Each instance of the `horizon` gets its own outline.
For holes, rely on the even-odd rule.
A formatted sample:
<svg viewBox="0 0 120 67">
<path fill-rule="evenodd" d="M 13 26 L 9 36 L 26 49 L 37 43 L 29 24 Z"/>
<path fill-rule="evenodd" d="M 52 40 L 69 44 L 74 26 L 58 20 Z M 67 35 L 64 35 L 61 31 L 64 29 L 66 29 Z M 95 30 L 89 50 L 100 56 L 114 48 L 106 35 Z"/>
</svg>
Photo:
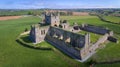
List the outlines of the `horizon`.
<svg viewBox="0 0 120 67">
<path fill-rule="evenodd" d="M 98 9 L 102 8 L 100 9 L 109 8 L 120 8 L 120 3 L 119 5 L 120 1 L 120 0 L 119 1 L 117 0 L 110 0 L 112 1 L 106 0 L 100 0 L 102 1 L 96 0 L 92 1 L 88 0 L 83 0 L 85 1 L 80 0 L 76 0 L 72 1 L 68 0 L 59 0 L 61 1 L 55 0 L 48 0 L 50 1 L 42 0 L 35 0 L 37 1 L 31 0 L 24 0 L 26 1 L 22 0 L 14 0 L 16 1 L 10 0 L 4 0 L 6 1 L 1 1 L 0 4 L 0 9 L 47 9 L 45 8 L 50 9 Z"/>
<path fill-rule="evenodd" d="M 7 8 L 3 8 L 1 9 L 0 7 L 0 10 L 42 10 L 46 9 L 50 10 L 48 9 L 53 10 L 73 10 L 71 9 L 75 10 L 78 9 L 82 10 L 86 10 L 89 9 L 87 10 L 92 9 L 120 9 L 120 8 L 57 8 L 59 9 L 55 8 L 35 8 L 37 9 L 33 8 L 28 8 L 30 9 L 24 8 L 19 8 L 21 9 L 17 8 L 19 9 L 13 8 L 9 8 L 5 9 Z"/>
</svg>

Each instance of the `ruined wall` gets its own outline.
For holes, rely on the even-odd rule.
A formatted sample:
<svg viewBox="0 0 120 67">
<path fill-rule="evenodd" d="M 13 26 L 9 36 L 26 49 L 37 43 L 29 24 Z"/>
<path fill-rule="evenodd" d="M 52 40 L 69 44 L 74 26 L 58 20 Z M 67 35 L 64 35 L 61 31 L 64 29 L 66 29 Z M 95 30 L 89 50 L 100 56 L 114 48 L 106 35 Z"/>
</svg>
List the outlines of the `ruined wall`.
<svg viewBox="0 0 120 67">
<path fill-rule="evenodd" d="M 34 28 L 31 28 L 30 32 L 30 36 L 29 39 L 34 42 L 35 42 L 35 32 Z"/>
<path fill-rule="evenodd" d="M 110 32 L 111 31 L 104 28 L 99 27 L 91 25 L 83 24 L 80 28 L 83 30 L 91 32 L 98 34 L 104 35 L 105 34 Z"/>
<path fill-rule="evenodd" d="M 49 26 L 41 27 L 39 26 L 41 25 L 36 25 L 32 27 L 31 30 L 30 35 L 30 39 L 35 43 L 39 43 L 43 41 L 44 41 L 44 39 L 49 29 Z"/>
<path fill-rule="evenodd" d="M 47 14 L 45 14 L 45 22 L 46 24 L 50 24 L 52 26 L 59 26 L 60 24 L 59 14 L 49 13 Z"/>
<path fill-rule="evenodd" d="M 96 48 L 97 49 L 101 46 L 99 45 L 103 43 L 108 39 L 109 35 L 110 34 L 105 34 L 105 35 L 98 39 L 99 40 L 95 43 L 90 45 L 88 45 L 87 50 L 85 47 L 81 49 L 81 58 L 83 59 L 87 57 L 96 52 Z"/>
<path fill-rule="evenodd" d="M 51 16 L 49 16 L 45 15 L 45 23 L 47 24 L 51 24 Z"/>
<path fill-rule="evenodd" d="M 60 21 L 59 16 L 51 16 L 51 26 L 59 26 L 60 25 Z"/>
<path fill-rule="evenodd" d="M 64 41 L 71 44 L 72 46 L 81 48 L 82 47 L 84 46 L 85 42 L 85 36 L 83 35 L 77 34 L 72 32 L 66 31 L 62 29 L 55 27 L 50 27 L 50 31 L 49 29 L 48 34 L 50 36 L 55 37 Z"/>
<path fill-rule="evenodd" d="M 52 43 L 50 44 L 56 47 L 62 51 L 69 55 L 70 53 L 70 55 L 74 55 L 77 59 L 81 59 L 80 52 L 80 50 L 77 50 L 68 43 L 64 42 L 64 41 L 54 37 L 52 37 L 48 35 L 47 35 L 45 39 L 47 42 Z"/>
<path fill-rule="evenodd" d="M 85 44 L 89 45 L 89 41 L 90 41 L 88 38 L 90 37 L 87 35 L 82 35 L 67 31 L 61 29 L 56 27 L 50 27 L 50 29 L 49 29 L 47 34 L 45 38 L 45 40 L 52 44 L 53 45 L 52 43 L 55 43 L 54 47 L 55 46 L 57 46 L 63 50 L 64 50 L 70 53 L 80 59 L 81 59 L 81 55 L 80 52 L 81 48 L 85 47 Z M 87 40 L 86 38 L 87 37 Z M 85 41 L 86 40 L 88 41 Z M 79 49 L 76 49 L 77 48 Z"/>
</svg>

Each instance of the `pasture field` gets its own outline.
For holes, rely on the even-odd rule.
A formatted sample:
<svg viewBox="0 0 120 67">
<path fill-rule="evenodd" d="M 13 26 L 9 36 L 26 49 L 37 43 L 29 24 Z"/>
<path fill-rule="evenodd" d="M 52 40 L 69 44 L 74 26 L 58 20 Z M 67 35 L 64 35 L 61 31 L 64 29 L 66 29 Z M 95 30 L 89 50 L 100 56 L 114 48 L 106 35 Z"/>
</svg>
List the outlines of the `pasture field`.
<svg viewBox="0 0 120 67">
<path fill-rule="evenodd" d="M 10 20 L 0 21 L 0 55 L 0 67 L 86 67 L 84 66 L 88 67 L 89 66 L 85 63 L 81 63 L 74 60 L 67 56 L 63 53 L 58 50 L 49 44 L 45 42 L 44 42 L 40 45 L 44 46 L 43 45 L 51 47 L 57 50 L 55 51 L 37 50 L 25 47 L 21 45 L 15 41 L 17 37 L 18 37 L 20 33 L 22 33 L 25 29 L 26 28 L 30 29 L 30 25 L 35 24 L 40 22 L 40 18 L 34 16 L 32 17 L 26 17 L 18 19 Z M 68 20 L 68 21 L 71 25 L 75 22 L 77 22 L 79 24 L 86 23 L 94 25 L 106 27 L 114 31 L 115 33 L 115 35 L 119 40 L 120 43 L 120 32 L 119 29 L 120 29 L 120 25 L 107 23 L 100 20 L 98 17 L 94 16 L 61 16 L 61 19 L 64 20 Z M 101 49 L 99 49 L 99 51 L 90 58 L 98 62 L 102 62 L 113 61 L 120 60 L 120 44 L 119 42 L 118 44 L 110 42 L 108 43 L 107 43 L 105 48 Z M 109 66 L 113 67 L 115 66 L 119 67 L 120 65 L 119 63 L 114 63 L 116 64 L 96 64 L 96 67 L 107 67 L 105 66 L 111 67 Z"/>
<path fill-rule="evenodd" d="M 4 17 L 0 17 L 0 20 L 6 20 L 17 19 L 21 18 L 23 16 L 6 16 Z"/>
<path fill-rule="evenodd" d="M 104 16 L 102 17 L 106 19 L 104 20 L 110 21 L 116 23 L 120 23 L 120 17 L 110 16 Z"/>
</svg>

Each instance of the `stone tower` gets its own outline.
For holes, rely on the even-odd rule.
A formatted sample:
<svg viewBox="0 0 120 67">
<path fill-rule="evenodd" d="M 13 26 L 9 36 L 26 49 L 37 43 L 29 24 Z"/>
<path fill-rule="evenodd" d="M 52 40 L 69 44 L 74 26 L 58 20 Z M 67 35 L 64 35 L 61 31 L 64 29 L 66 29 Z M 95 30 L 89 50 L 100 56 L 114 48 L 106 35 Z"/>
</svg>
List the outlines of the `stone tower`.
<svg viewBox="0 0 120 67">
<path fill-rule="evenodd" d="M 34 43 L 38 43 L 39 42 L 39 38 L 38 38 L 40 33 L 39 30 L 39 26 L 37 25 L 32 25 L 31 28 L 30 34 L 30 38 Z"/>
<path fill-rule="evenodd" d="M 44 41 L 44 40 L 49 28 L 49 26 L 44 27 L 40 27 L 40 25 L 39 24 L 31 26 L 30 37 L 31 40 L 35 43 L 39 43 L 43 41 Z"/>
<path fill-rule="evenodd" d="M 50 12 L 46 12 L 45 15 L 45 22 L 46 24 L 50 24 L 52 26 L 59 26 L 60 22 L 59 13 L 57 11 L 56 13 Z"/>
</svg>

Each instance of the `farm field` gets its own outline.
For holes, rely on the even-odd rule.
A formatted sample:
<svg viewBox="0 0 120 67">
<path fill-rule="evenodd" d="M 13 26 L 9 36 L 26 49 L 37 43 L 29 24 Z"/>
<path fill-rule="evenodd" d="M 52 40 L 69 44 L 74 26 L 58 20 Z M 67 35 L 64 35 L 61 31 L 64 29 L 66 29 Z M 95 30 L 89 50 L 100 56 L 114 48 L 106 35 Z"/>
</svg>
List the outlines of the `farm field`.
<svg viewBox="0 0 120 67">
<path fill-rule="evenodd" d="M 110 21 L 116 23 L 120 23 L 120 17 L 110 16 L 106 16 L 102 17 L 104 18 L 108 21 Z"/>
<path fill-rule="evenodd" d="M 18 19 L 22 17 L 23 16 L 6 16 L 4 17 L 0 17 L 0 20 L 7 20 L 14 19 Z"/>
<path fill-rule="evenodd" d="M 30 25 L 35 24 L 40 22 L 40 18 L 34 16 L 32 17 L 26 17 L 18 19 L 10 20 L 0 21 L 0 55 L 0 67 L 88 67 L 88 65 L 87 64 L 78 62 L 72 59 L 64 54 L 58 50 L 56 49 L 58 51 L 51 51 L 37 50 L 25 47 L 21 45 L 15 41 L 17 37 L 18 37 L 20 33 L 22 33 L 25 29 L 26 28 L 30 29 Z M 112 24 L 107 23 L 100 20 L 98 17 L 94 16 L 61 16 L 61 19 L 64 20 L 68 20 L 68 21 L 71 25 L 75 22 L 77 22 L 79 24 L 86 23 L 95 25 L 100 26 L 106 27 L 114 31 L 115 33 L 115 35 L 119 40 L 120 43 L 120 32 L 119 29 L 120 29 L 120 25 Z M 120 44 L 119 42 L 118 44 L 110 42 L 108 43 L 107 43 L 105 48 L 101 49 L 94 55 L 89 59 L 97 60 L 95 61 L 100 62 L 113 61 L 120 60 Z M 112 66 L 111 67 L 117 66 L 119 67 L 120 65 L 119 63 L 114 63 L 116 64 L 101 64 L 103 65 L 97 64 L 96 67 L 102 67 L 100 66 L 104 67 L 108 66 L 108 67 Z M 44 42 L 40 45 L 44 46 L 43 45 L 51 47 L 55 49 L 54 47 L 49 44 L 45 42 Z"/>
</svg>

